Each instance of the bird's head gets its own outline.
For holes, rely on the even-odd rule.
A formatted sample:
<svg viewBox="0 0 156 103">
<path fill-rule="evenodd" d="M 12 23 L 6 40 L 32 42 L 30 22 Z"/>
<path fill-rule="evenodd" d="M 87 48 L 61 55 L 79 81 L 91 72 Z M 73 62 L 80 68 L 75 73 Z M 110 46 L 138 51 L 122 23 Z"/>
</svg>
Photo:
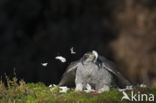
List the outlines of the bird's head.
<svg viewBox="0 0 156 103">
<path fill-rule="evenodd" d="M 96 62 L 97 58 L 98 58 L 98 54 L 94 49 L 92 52 L 88 52 L 84 54 L 82 59 L 83 59 L 84 62 Z"/>
</svg>

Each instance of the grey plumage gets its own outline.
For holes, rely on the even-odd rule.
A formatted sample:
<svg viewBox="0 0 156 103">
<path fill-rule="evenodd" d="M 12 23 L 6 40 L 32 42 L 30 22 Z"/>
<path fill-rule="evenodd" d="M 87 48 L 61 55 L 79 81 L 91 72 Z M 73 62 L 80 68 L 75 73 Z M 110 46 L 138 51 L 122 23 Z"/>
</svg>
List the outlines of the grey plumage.
<svg viewBox="0 0 156 103">
<path fill-rule="evenodd" d="M 83 57 L 79 60 L 75 62 L 73 62 L 69 65 L 67 69 L 63 75 L 63 76 L 59 84 L 60 86 L 65 85 L 71 87 L 76 87 L 76 90 L 81 90 L 85 89 L 87 84 L 90 84 L 93 89 L 100 91 L 106 91 L 110 89 L 110 88 L 114 86 L 119 86 L 117 87 L 123 88 L 126 86 L 132 85 L 131 84 L 131 82 L 121 75 L 121 74 L 115 64 L 110 61 L 107 59 L 103 57 L 98 55 L 96 51 L 91 51 L 93 52 L 89 52 L 85 53 Z"/>
</svg>

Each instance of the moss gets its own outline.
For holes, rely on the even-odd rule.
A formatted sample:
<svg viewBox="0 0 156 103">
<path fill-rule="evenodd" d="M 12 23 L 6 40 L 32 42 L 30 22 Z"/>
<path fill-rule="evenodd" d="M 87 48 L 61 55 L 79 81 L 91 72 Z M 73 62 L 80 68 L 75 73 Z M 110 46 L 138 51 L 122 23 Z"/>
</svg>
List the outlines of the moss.
<svg viewBox="0 0 156 103">
<path fill-rule="evenodd" d="M 59 89 L 60 90 L 57 86 L 55 87 L 51 87 L 51 88 L 47 86 L 43 83 L 26 83 L 22 80 L 21 79 L 18 83 L 16 78 L 15 80 L 15 78 L 12 80 L 7 79 L 10 81 L 7 84 L 7 86 L 4 86 L 3 82 L 0 82 L 0 91 L 1 89 L 0 96 L 0 103 L 121 103 L 122 93 L 117 90 L 118 89 L 113 89 L 108 92 L 104 92 L 99 94 L 86 93 L 82 91 L 83 92 L 72 90 L 70 90 L 66 93 L 59 93 Z M 135 92 L 139 91 L 142 93 L 153 93 L 155 96 L 156 94 L 156 88 L 149 87 L 145 88 L 141 88 L 137 87 L 133 89 Z M 129 101 L 125 100 L 123 100 L 122 103 L 129 103 Z M 131 91 L 127 92 L 129 94 L 130 92 Z"/>
</svg>

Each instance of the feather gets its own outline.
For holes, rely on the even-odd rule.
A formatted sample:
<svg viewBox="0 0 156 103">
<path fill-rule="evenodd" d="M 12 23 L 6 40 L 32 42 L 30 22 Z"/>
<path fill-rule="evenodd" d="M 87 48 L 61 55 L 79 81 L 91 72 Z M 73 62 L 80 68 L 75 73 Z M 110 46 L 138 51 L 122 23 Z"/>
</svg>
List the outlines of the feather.
<svg viewBox="0 0 156 103">
<path fill-rule="evenodd" d="M 118 83 L 117 83 L 119 87 L 124 88 L 124 87 L 132 85 L 132 83 L 122 75 L 119 71 L 119 70 L 115 64 L 107 59 L 101 56 L 99 56 L 99 60 L 102 61 L 103 65 L 102 65 L 104 68 L 105 69 L 112 73 L 115 77 L 116 78 Z"/>
<path fill-rule="evenodd" d="M 61 80 L 58 85 L 61 86 L 65 86 L 74 87 L 75 85 L 75 78 L 77 66 L 78 65 L 80 61 L 74 61 L 76 62 L 72 62 L 67 68 L 63 75 Z"/>
</svg>

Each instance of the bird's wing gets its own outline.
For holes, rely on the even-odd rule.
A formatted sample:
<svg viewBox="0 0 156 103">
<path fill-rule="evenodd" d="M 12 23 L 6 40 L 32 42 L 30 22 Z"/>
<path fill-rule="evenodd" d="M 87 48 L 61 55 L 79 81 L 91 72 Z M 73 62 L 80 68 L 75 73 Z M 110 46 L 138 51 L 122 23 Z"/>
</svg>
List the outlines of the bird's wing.
<svg viewBox="0 0 156 103">
<path fill-rule="evenodd" d="M 74 87 L 75 85 L 75 78 L 77 67 L 80 62 L 81 61 L 74 61 L 76 62 L 72 62 L 67 68 L 63 75 L 61 80 L 58 85 L 61 86 L 65 86 Z"/>
<path fill-rule="evenodd" d="M 102 62 L 102 66 L 107 70 L 113 74 L 116 76 L 114 77 L 117 77 L 118 86 L 122 88 L 126 87 L 124 86 L 128 86 L 132 85 L 132 83 L 122 75 L 116 65 L 112 62 L 105 58 L 101 56 L 99 56 L 99 60 Z"/>
</svg>

